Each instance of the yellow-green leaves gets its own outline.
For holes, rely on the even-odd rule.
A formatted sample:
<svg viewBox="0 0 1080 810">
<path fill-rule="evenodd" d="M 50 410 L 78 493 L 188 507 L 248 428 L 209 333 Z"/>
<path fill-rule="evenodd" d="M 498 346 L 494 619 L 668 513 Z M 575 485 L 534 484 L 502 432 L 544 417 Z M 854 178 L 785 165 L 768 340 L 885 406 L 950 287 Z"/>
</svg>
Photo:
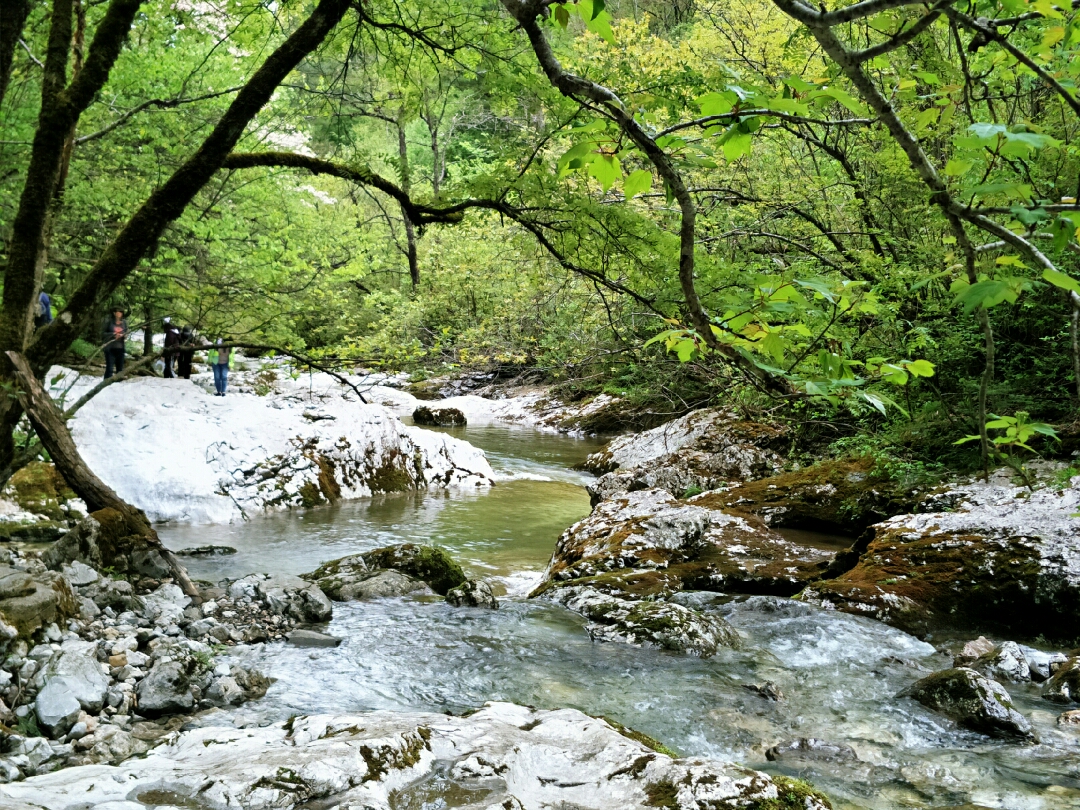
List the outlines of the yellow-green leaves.
<svg viewBox="0 0 1080 810">
<path fill-rule="evenodd" d="M 606 193 L 621 175 L 620 161 L 614 155 L 598 154 L 595 159 L 590 162 L 588 168 L 588 174 L 598 180 Z"/>
<path fill-rule="evenodd" d="M 648 192 L 651 189 L 653 180 L 652 173 L 647 170 L 641 169 L 633 172 L 625 178 L 623 184 L 624 196 L 627 201 L 631 200 L 636 195 Z"/>
<path fill-rule="evenodd" d="M 1080 294 L 1080 283 L 1067 274 L 1055 270 L 1047 269 L 1043 271 L 1042 278 L 1049 283 L 1060 288 L 1079 294 Z"/>
<path fill-rule="evenodd" d="M 580 17 L 588 30 L 602 38 L 611 45 L 615 43 L 614 35 L 611 25 L 611 17 L 606 8 L 605 0 L 575 0 L 571 3 L 561 3 L 553 6 L 552 17 L 554 22 L 564 28 L 568 27 L 571 15 Z"/>
</svg>

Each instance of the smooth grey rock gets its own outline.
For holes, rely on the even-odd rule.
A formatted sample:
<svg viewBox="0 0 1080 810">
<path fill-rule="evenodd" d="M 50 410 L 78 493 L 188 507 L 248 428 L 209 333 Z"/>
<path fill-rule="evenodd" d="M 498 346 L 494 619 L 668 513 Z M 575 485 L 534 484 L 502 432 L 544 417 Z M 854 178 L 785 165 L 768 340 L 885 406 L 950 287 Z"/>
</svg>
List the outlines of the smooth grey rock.
<svg viewBox="0 0 1080 810">
<path fill-rule="evenodd" d="M 191 688 L 190 678 L 182 665 L 176 661 L 167 661 L 156 664 L 139 684 L 136 690 L 138 702 L 138 713 L 148 717 L 154 717 L 191 710 L 195 703 Z"/>
<path fill-rule="evenodd" d="M 1031 681 L 1031 672 L 1027 659 L 1019 646 L 1014 642 L 1006 641 L 970 664 L 971 668 L 994 680 L 1006 680 L 1018 683 L 1025 683 Z"/>
<path fill-rule="evenodd" d="M 246 699 L 244 691 L 233 677 L 227 676 L 216 679 L 206 692 L 205 700 L 211 704 L 220 707 L 241 705 Z"/>
<path fill-rule="evenodd" d="M 341 643 L 343 639 L 337 637 L 305 629 L 296 629 L 289 632 L 286 636 L 288 643 L 300 647 L 338 647 Z"/>
<path fill-rule="evenodd" d="M 464 583 L 450 590 L 445 597 L 448 603 L 457 607 L 478 607 L 490 609 L 497 609 L 498 603 L 489 585 L 485 581 L 469 580 Z"/>
<path fill-rule="evenodd" d="M 940 671 L 920 680 L 900 693 L 897 697 L 911 697 L 925 706 L 954 720 L 961 726 L 995 737 L 1033 740 L 1035 736 L 1029 721 L 1014 708 L 1011 697 L 1001 684 L 989 679 L 972 669 L 962 667 Z"/>
<path fill-rule="evenodd" d="M 317 585 L 294 576 L 285 575 L 252 574 L 228 585 L 228 593 L 231 598 L 236 599 L 246 596 L 264 603 L 270 611 L 278 615 L 284 615 L 302 622 L 318 623 L 329 620 L 332 614 L 332 603 Z"/>
<path fill-rule="evenodd" d="M 97 571 L 84 563 L 77 560 L 68 565 L 62 566 L 62 572 L 71 584 L 72 586 L 79 587 L 90 585 L 98 581 L 100 577 Z"/>
<path fill-rule="evenodd" d="M 425 583 L 394 570 L 383 570 L 359 580 L 342 586 L 338 591 L 339 599 L 345 601 L 395 597 L 419 593 L 433 593 Z"/>
<path fill-rule="evenodd" d="M 109 685 L 108 679 L 102 672 L 96 657 L 96 645 L 90 642 L 70 641 L 64 644 L 59 654 L 51 659 L 39 676 L 46 685 L 58 680 L 62 681 L 84 710 L 91 713 L 97 713 L 103 707 Z"/>
<path fill-rule="evenodd" d="M 35 700 L 35 712 L 39 726 L 53 737 L 65 735 L 76 721 L 82 708 L 78 700 L 64 679 L 55 679 L 46 684 L 39 692 Z"/>
<path fill-rule="evenodd" d="M 153 620 L 156 625 L 165 626 L 181 621 L 184 617 L 184 610 L 190 604 L 191 600 L 176 584 L 167 583 L 162 585 L 152 593 L 143 598 L 146 614 Z"/>
</svg>

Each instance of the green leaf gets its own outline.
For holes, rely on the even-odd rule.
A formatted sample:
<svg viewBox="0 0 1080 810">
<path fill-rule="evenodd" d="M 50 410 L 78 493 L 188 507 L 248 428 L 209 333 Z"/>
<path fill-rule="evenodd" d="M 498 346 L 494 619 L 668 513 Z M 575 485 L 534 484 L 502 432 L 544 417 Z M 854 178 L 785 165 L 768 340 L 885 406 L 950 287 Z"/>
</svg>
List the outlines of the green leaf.
<svg viewBox="0 0 1080 810">
<path fill-rule="evenodd" d="M 604 191 L 608 191 L 615 182 L 621 175 L 621 168 L 618 159 L 612 155 L 599 155 L 597 159 L 593 160 L 589 165 L 588 174 L 599 181 Z"/>
<path fill-rule="evenodd" d="M 999 280 L 985 280 L 966 287 L 957 296 L 956 301 L 963 306 L 966 313 L 970 314 L 980 307 L 989 308 L 1006 301 L 1014 304 L 1018 297 L 1018 293 L 1009 283 Z"/>
<path fill-rule="evenodd" d="M 908 371 L 915 377 L 933 377 L 935 370 L 934 364 L 924 359 L 918 359 L 904 364 Z"/>
<path fill-rule="evenodd" d="M 994 194 L 1000 194 L 1012 199 L 1022 199 L 1026 201 L 1030 201 L 1032 196 L 1032 188 L 1030 185 L 1012 182 L 1014 183 L 994 183 L 977 186 L 972 192 L 978 196 L 988 196 Z"/>
<path fill-rule="evenodd" d="M 625 199 L 629 201 L 636 195 L 647 192 L 651 189 L 653 180 L 652 173 L 647 170 L 641 169 L 633 172 L 625 178 L 623 185 Z"/>
<path fill-rule="evenodd" d="M 945 166 L 944 173 L 948 176 L 962 176 L 968 172 L 975 164 L 974 160 L 954 159 L 949 160 Z"/>
<path fill-rule="evenodd" d="M 1042 278 L 1049 283 L 1060 288 L 1080 294 L 1080 283 L 1067 274 L 1055 270 L 1047 269 L 1042 272 Z"/>
<path fill-rule="evenodd" d="M 703 116 L 723 115 L 729 112 L 733 109 L 734 102 L 737 100 L 733 93 L 721 93 L 713 91 L 705 94 L 697 98 L 696 102 Z"/>
<path fill-rule="evenodd" d="M 1007 130 L 1005 125 L 994 123 L 981 122 L 971 124 L 967 129 L 978 139 L 984 141 L 996 141 L 998 137 L 1005 134 Z"/>
<path fill-rule="evenodd" d="M 749 153 L 752 146 L 752 137 L 750 133 L 738 131 L 733 127 L 729 132 L 728 136 L 723 139 L 722 145 L 725 158 L 728 162 L 732 162 Z"/>
<path fill-rule="evenodd" d="M 563 29 L 567 28 L 569 21 L 569 13 L 565 5 L 560 4 L 554 7 L 554 19 Z"/>
<path fill-rule="evenodd" d="M 592 11 L 589 20 L 595 20 L 605 9 L 605 0 L 592 0 Z"/>
</svg>

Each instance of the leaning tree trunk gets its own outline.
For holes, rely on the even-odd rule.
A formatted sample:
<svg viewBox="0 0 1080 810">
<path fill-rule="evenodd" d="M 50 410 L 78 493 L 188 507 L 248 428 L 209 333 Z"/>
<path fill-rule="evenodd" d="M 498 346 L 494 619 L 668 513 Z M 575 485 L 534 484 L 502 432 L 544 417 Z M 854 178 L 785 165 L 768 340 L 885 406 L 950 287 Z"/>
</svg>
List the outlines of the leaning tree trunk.
<svg viewBox="0 0 1080 810">
<path fill-rule="evenodd" d="M 124 500 L 93 473 L 80 455 L 68 430 L 62 414 L 34 375 L 26 358 L 21 353 L 9 351 L 5 353 L 13 366 L 18 383 L 16 394 L 42 444 L 49 453 L 56 467 L 72 489 L 86 504 L 90 513 L 109 508 L 120 515 L 129 537 L 137 538 L 158 552 L 180 586 L 188 596 L 198 599 L 199 594 L 183 566 L 172 552 L 163 545 L 144 513 Z"/>
</svg>

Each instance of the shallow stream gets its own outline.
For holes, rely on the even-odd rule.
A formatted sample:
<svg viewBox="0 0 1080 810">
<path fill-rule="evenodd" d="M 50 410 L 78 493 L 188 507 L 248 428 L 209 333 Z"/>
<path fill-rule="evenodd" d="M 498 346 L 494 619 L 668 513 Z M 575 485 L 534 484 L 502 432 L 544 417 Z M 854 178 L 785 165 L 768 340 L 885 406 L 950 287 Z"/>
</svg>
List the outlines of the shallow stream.
<svg viewBox="0 0 1080 810">
<path fill-rule="evenodd" d="M 485 449 L 502 481 L 490 490 L 398 494 L 225 526 L 172 526 L 160 533 L 172 549 L 211 544 L 234 546 L 236 555 L 188 560 L 193 576 L 213 580 L 259 571 L 301 574 L 328 560 L 392 543 L 421 542 L 441 544 L 474 576 L 488 578 L 505 594 L 497 611 L 451 608 L 441 600 L 408 598 L 336 604 L 327 632 L 346 639 L 338 649 L 315 649 L 266 644 L 234 653 L 276 679 L 265 699 L 233 711 L 233 723 L 262 723 L 299 713 L 356 711 L 372 709 L 467 711 L 489 700 L 505 700 L 545 708 L 574 707 L 645 732 L 684 755 L 713 756 L 808 779 L 832 796 L 837 810 L 966 807 L 1038 810 L 1080 807 L 1080 733 L 1056 726 L 1058 707 L 1039 699 L 1036 689 L 1007 684 L 1018 708 L 1031 718 L 1043 743 L 1025 746 L 1003 743 L 957 729 L 952 723 L 894 695 L 916 679 L 950 663 L 935 647 L 876 622 L 765 597 L 725 602 L 704 593 L 696 605 L 719 611 L 746 636 L 743 649 L 704 660 L 660 651 L 591 642 L 580 617 L 542 600 L 527 600 L 561 531 L 590 511 L 584 475 L 572 470 L 597 444 L 517 427 L 472 426 L 451 432 Z M 857 756 L 826 761 L 766 761 L 767 748 L 802 736 L 850 746 Z M 774 701 L 747 687 L 775 683 L 784 699 Z M 828 543 L 829 539 L 808 535 L 807 543 Z"/>
</svg>

